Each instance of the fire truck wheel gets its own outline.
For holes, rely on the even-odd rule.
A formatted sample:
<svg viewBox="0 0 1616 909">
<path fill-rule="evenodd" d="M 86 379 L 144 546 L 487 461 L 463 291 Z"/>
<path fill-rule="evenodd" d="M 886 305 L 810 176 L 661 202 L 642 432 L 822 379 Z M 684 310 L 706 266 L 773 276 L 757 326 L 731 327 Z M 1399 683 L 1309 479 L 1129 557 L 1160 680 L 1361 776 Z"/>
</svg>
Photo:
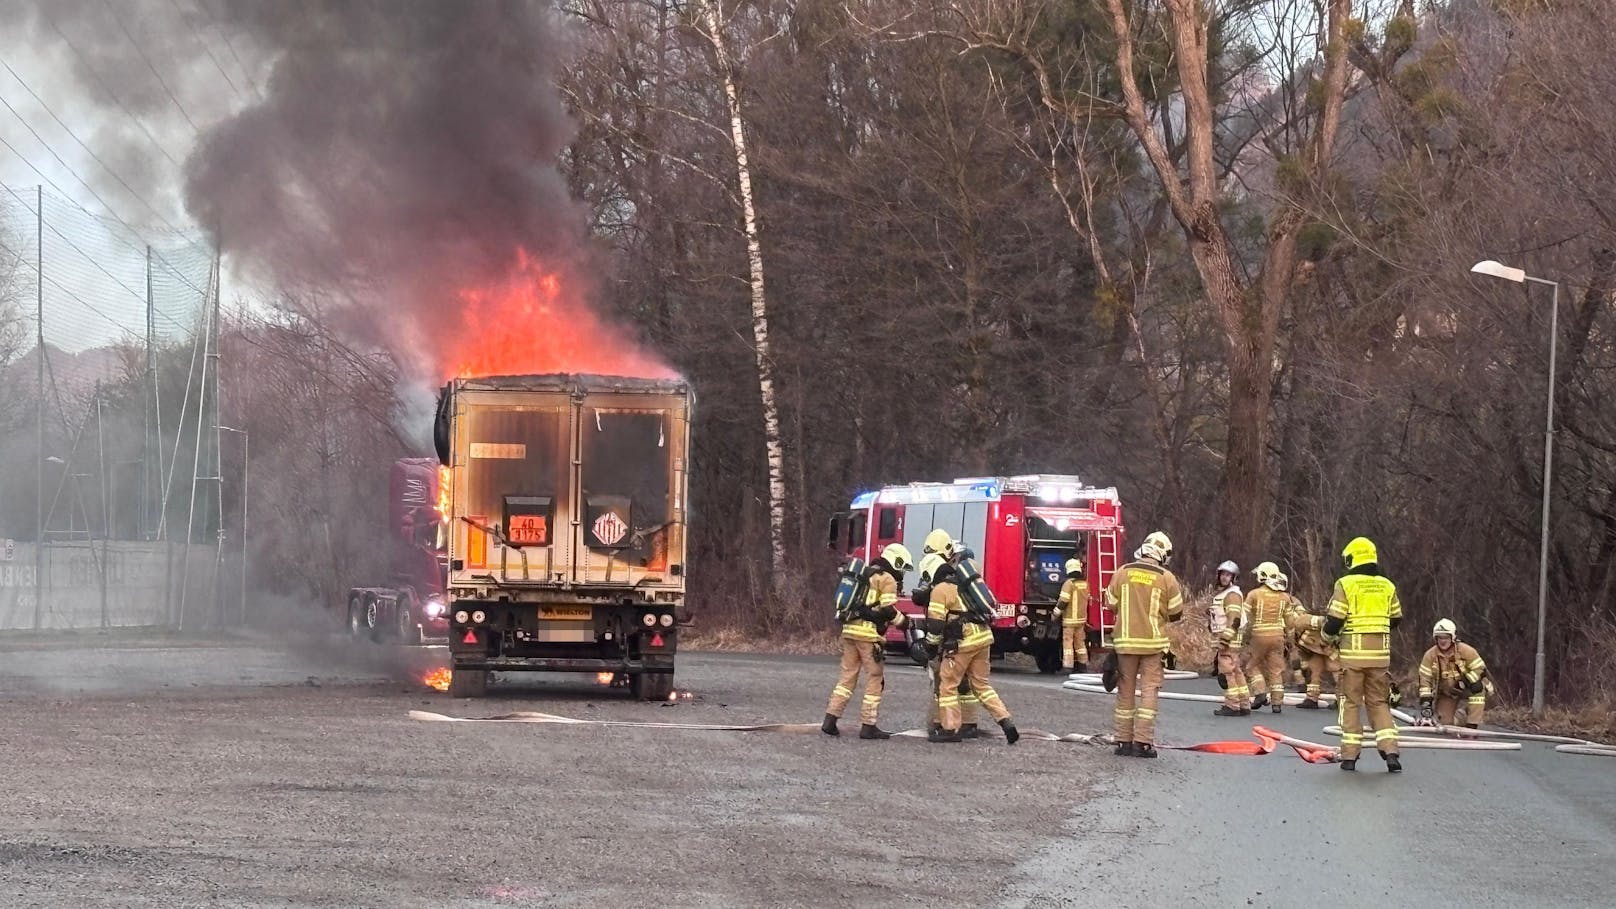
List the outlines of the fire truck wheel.
<svg viewBox="0 0 1616 909">
<path fill-rule="evenodd" d="M 1034 656 L 1037 667 L 1042 674 L 1053 674 L 1059 672 L 1062 668 L 1062 656 L 1059 650 L 1051 648 L 1037 651 Z"/>
<path fill-rule="evenodd" d="M 667 701 L 674 689 L 674 674 L 670 672 L 644 672 L 631 676 L 632 692 L 636 698 L 648 701 Z"/>
<path fill-rule="evenodd" d="M 489 672 L 476 670 L 457 670 L 452 671 L 449 684 L 448 695 L 453 698 L 482 698 L 487 696 L 489 677 Z"/>
<path fill-rule="evenodd" d="M 347 610 L 347 627 L 349 635 L 356 638 L 361 636 L 364 632 L 363 621 L 364 617 L 362 600 L 360 596 L 356 594 L 348 599 Z"/>
</svg>

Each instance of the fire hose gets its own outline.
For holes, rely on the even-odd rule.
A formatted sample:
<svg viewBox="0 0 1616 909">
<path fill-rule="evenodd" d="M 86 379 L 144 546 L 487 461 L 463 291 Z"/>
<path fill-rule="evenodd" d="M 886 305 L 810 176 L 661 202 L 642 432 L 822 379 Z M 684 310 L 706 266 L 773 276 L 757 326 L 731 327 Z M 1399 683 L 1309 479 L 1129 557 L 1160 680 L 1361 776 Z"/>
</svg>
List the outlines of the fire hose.
<svg viewBox="0 0 1616 909">
<path fill-rule="evenodd" d="M 1472 739 L 1553 744 L 1557 753 L 1599 756 L 1616 756 L 1616 746 L 1568 736 L 1538 734 L 1500 730 L 1488 730 L 1436 725 L 1422 725 L 1416 724 L 1396 727 L 1400 737 L 1405 736 L 1443 736 Z M 1325 727 L 1326 734 L 1339 735 L 1339 726 Z"/>
<path fill-rule="evenodd" d="M 1405 727 L 1397 728 L 1399 748 L 1475 751 L 1520 751 L 1522 747 L 1519 742 L 1487 741 L 1454 741 L 1430 736 L 1404 735 L 1406 731 L 1414 730 L 1421 727 Z M 1323 732 L 1329 735 L 1341 736 L 1341 727 L 1337 725 L 1325 726 Z"/>
<path fill-rule="evenodd" d="M 1226 699 L 1221 695 L 1203 694 L 1162 690 L 1158 692 L 1159 699 L 1215 703 L 1223 703 Z M 1063 688 L 1087 693 L 1108 694 L 1115 693 L 1106 691 L 1096 675 L 1091 682 L 1087 676 L 1075 676 L 1063 684 Z M 1289 692 L 1285 696 L 1285 705 L 1297 706 L 1306 699 L 1305 695 Z M 1318 699 L 1320 703 L 1334 704 L 1336 696 L 1329 694 L 1321 694 Z M 1196 678 L 1192 672 L 1188 677 Z"/>
</svg>

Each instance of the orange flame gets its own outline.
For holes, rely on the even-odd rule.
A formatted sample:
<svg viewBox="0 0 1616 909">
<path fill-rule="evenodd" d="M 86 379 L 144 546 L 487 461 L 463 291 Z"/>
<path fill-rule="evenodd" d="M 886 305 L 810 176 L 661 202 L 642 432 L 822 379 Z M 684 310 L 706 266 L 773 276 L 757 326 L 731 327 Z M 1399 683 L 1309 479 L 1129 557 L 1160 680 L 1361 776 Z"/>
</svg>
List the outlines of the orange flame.
<svg viewBox="0 0 1616 909">
<path fill-rule="evenodd" d="M 444 336 L 433 341 L 442 352 L 440 370 L 447 377 L 533 374 L 563 372 L 673 379 L 674 371 L 644 351 L 614 327 L 607 324 L 575 293 L 563 285 L 561 275 L 533 260 L 525 249 L 517 248 L 515 264 L 504 278 L 459 291 L 459 317 Z"/>
<path fill-rule="evenodd" d="M 448 667 L 440 667 L 427 673 L 422 677 L 422 681 L 425 685 L 438 691 L 448 691 L 453 672 Z"/>
<path fill-rule="evenodd" d="M 446 523 L 450 521 L 449 515 L 450 511 L 452 474 L 449 467 L 440 465 L 438 472 L 438 485 L 436 509 L 440 522 Z"/>
</svg>

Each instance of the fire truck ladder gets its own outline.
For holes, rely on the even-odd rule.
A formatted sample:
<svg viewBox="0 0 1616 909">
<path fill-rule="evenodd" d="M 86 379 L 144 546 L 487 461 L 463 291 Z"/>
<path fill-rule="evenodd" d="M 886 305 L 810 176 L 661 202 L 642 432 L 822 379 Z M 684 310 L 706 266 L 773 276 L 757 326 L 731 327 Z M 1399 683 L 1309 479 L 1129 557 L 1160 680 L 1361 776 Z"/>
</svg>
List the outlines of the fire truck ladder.
<svg viewBox="0 0 1616 909">
<path fill-rule="evenodd" d="M 1099 632 L 1101 646 L 1109 651 L 1113 647 L 1113 627 L 1107 627 L 1104 621 L 1104 612 L 1108 607 L 1105 602 L 1103 592 L 1110 577 L 1119 567 L 1118 532 L 1097 534 L 1098 551 L 1095 563 L 1097 570 L 1094 574 L 1101 591 L 1101 622 Z"/>
</svg>

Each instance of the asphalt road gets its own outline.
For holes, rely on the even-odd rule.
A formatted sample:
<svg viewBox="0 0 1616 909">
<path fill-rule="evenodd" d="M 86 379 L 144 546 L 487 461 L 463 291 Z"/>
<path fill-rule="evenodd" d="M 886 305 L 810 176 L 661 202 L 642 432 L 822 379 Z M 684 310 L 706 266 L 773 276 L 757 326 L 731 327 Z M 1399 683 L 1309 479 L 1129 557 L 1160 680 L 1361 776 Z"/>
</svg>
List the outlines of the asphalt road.
<svg viewBox="0 0 1616 909">
<path fill-rule="evenodd" d="M 289 649 L 264 643 L 0 646 L 0 749 L 8 772 L 0 791 L 0 906 L 738 906 L 1001 905 L 1005 906 L 1294 905 L 1354 898 L 1472 906 L 1607 905 L 1616 853 L 1616 762 L 1540 750 L 1500 755 L 1409 753 L 1402 777 L 1386 775 L 1372 756 L 1356 777 L 1280 754 L 1254 758 L 1167 752 L 1156 762 L 1117 758 L 1095 746 L 994 740 L 941 747 L 903 738 L 880 744 L 808 733 L 732 733 L 587 725 L 427 724 L 406 718 L 412 708 L 472 717 L 533 710 L 575 717 L 679 723 L 816 722 L 835 672 L 830 659 L 684 654 L 677 683 L 695 697 L 665 706 L 639 703 L 578 677 L 553 676 L 480 702 L 452 701 L 408 681 L 441 655 L 429 649 L 356 648 L 306 640 Z M 1007 666 L 994 679 L 1023 728 L 1104 733 L 1110 700 L 1058 690 L 1055 679 Z M 1165 703 L 1161 722 L 1166 742 L 1250 737 L 1245 724 L 1211 718 L 1207 704 Z M 912 728 L 922 716 L 923 675 L 893 663 L 883 712 L 889 728 Z M 1325 717 L 1292 710 L 1270 725 L 1317 740 Z"/>
</svg>

